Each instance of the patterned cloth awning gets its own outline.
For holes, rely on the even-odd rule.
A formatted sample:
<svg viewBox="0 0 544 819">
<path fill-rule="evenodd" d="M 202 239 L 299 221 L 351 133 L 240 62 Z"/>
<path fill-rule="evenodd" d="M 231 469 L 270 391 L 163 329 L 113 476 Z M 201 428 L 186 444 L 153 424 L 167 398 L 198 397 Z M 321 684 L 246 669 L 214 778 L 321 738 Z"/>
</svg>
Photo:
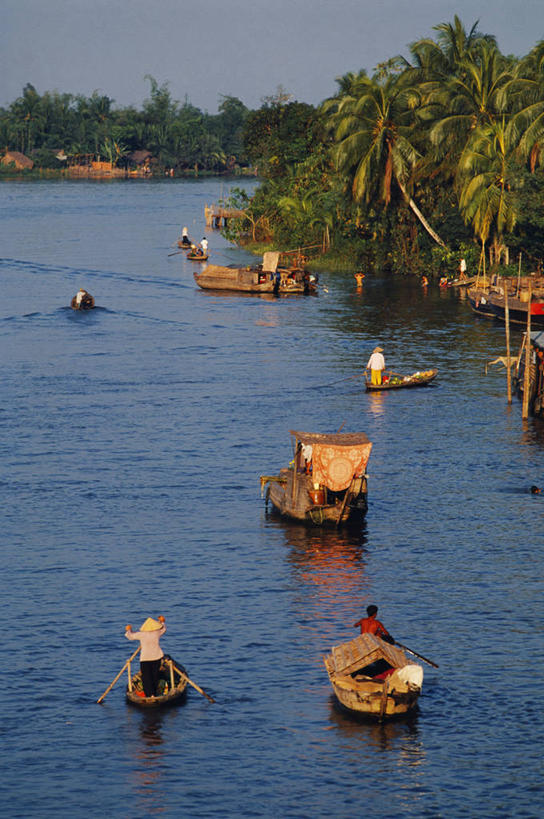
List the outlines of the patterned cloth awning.
<svg viewBox="0 0 544 819">
<path fill-rule="evenodd" d="M 314 481 L 324 485 L 331 490 L 337 492 L 347 489 L 354 476 L 363 476 L 373 445 L 369 442 L 355 446 L 340 446 L 317 444 L 313 444 L 312 474 Z"/>
</svg>

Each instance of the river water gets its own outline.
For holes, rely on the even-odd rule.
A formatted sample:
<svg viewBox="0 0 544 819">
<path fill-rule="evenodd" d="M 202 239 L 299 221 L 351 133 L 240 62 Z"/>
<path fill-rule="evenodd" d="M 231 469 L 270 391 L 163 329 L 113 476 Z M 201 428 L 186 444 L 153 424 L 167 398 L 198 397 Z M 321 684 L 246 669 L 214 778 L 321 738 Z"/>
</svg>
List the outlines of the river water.
<svg viewBox="0 0 544 819">
<path fill-rule="evenodd" d="M 369 273 L 359 294 L 352 276 L 322 273 L 319 296 L 274 299 L 209 294 L 195 287 L 192 264 L 170 247 L 185 223 L 196 240 L 207 234 L 214 262 L 245 262 L 250 257 L 204 226 L 204 207 L 228 193 L 228 183 L 217 180 L 112 182 L 3 182 L 0 187 L 1 351 L 1 540 L 3 597 L 2 802 L 9 817 L 137 816 L 230 817 L 541 817 L 544 810 L 542 767 L 543 654 L 542 499 L 529 493 L 529 485 L 543 483 L 544 428 L 534 419 L 523 425 L 518 401 L 507 407 L 504 370 L 484 374 L 484 361 L 504 354 L 503 328 L 474 316 L 458 294 Z M 292 457 L 289 430 L 334 431 L 365 431 L 375 445 L 369 463 L 369 512 L 361 532 L 312 530 L 266 515 L 258 475 L 273 474 Z M 357 635 L 352 625 L 372 601 L 392 635 L 440 665 L 425 668 L 424 691 L 415 717 L 383 726 L 358 722 L 336 709 L 321 657 L 333 646 Z M 121 681 L 99 706 L 95 703 L 135 647 L 124 639 L 124 626 L 163 613 L 169 629 L 161 644 L 216 701 L 213 705 L 191 688 L 185 706 L 150 716 L 126 705 Z M 353 376 L 380 342 L 388 365 L 403 373 L 438 366 L 436 386 L 372 395 Z M 92 292 L 99 309 L 80 315 L 67 306 L 80 285 Z"/>
</svg>

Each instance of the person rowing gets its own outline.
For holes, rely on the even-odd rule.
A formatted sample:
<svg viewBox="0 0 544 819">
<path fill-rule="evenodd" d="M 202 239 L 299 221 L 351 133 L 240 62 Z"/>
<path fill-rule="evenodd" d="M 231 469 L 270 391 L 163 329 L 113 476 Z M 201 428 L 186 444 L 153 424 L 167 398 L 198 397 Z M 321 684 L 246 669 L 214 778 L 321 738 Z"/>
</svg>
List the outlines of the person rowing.
<svg viewBox="0 0 544 819">
<path fill-rule="evenodd" d="M 354 624 L 354 627 L 360 627 L 360 633 L 363 634 L 367 633 L 376 635 L 386 642 L 394 645 L 395 641 L 385 627 L 376 617 L 378 610 L 377 606 L 373 605 L 369 605 L 367 608 L 367 617 L 361 619 Z"/>
<path fill-rule="evenodd" d="M 156 696 L 161 662 L 164 654 L 160 646 L 160 638 L 166 631 L 165 618 L 161 615 L 158 620 L 148 617 L 142 625 L 139 631 L 133 631 L 130 624 L 126 626 L 125 637 L 129 640 L 139 640 L 141 645 L 140 666 L 143 687 L 145 696 L 150 697 Z"/>
</svg>

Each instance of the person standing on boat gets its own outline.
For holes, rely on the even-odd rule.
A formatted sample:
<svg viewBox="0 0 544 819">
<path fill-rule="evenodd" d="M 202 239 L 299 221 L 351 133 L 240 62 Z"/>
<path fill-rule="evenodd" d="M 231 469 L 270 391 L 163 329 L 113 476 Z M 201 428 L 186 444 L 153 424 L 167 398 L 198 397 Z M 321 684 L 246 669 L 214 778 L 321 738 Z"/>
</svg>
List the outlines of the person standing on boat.
<svg viewBox="0 0 544 819">
<path fill-rule="evenodd" d="M 203 237 L 200 243 L 203 253 L 203 255 L 207 255 L 208 245 L 208 240 L 204 237 Z"/>
<path fill-rule="evenodd" d="M 188 236 L 188 228 L 183 226 L 182 231 L 182 235 L 181 239 L 183 245 L 189 245 L 191 244 Z"/>
<path fill-rule="evenodd" d="M 370 357 L 366 368 L 365 373 L 369 368 L 371 371 L 371 381 L 372 385 L 381 385 L 382 381 L 382 373 L 385 368 L 385 360 L 383 354 L 383 349 L 380 347 L 376 347 Z"/>
<path fill-rule="evenodd" d="M 141 646 L 140 667 L 145 697 L 155 696 L 157 691 L 161 661 L 164 654 L 160 646 L 160 638 L 166 631 L 165 618 L 161 615 L 158 620 L 148 617 L 142 625 L 139 631 L 134 632 L 130 624 L 126 626 L 125 637 L 129 640 L 139 640 Z"/>
<path fill-rule="evenodd" d="M 367 617 L 361 619 L 354 624 L 354 627 L 360 627 L 360 633 L 363 634 L 368 633 L 376 635 L 386 642 L 391 644 L 395 644 L 394 639 L 380 621 L 376 619 L 378 608 L 374 605 L 369 605 L 367 608 Z"/>
<path fill-rule="evenodd" d="M 459 279 L 462 280 L 466 279 L 466 268 L 467 270 L 466 262 L 464 258 L 461 258 L 459 265 Z"/>
</svg>

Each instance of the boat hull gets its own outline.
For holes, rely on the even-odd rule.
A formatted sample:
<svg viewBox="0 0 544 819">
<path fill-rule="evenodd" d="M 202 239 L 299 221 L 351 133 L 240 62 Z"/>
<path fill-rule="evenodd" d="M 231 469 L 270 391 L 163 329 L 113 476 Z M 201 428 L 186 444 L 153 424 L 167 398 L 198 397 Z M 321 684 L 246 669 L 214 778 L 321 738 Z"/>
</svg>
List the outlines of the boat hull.
<svg viewBox="0 0 544 819">
<path fill-rule="evenodd" d="M 401 376 L 402 381 L 395 383 L 390 380 L 386 381 L 379 385 L 376 385 L 367 380 L 365 384 L 367 391 L 376 391 L 405 388 L 411 388 L 425 386 L 432 382 L 436 377 L 438 373 L 438 368 L 421 373 L 416 373 L 410 376 Z"/>
<path fill-rule="evenodd" d="M 282 272 L 278 281 L 275 273 L 266 272 L 259 268 L 253 268 L 225 267 L 217 265 L 208 265 L 202 272 L 194 274 L 196 284 L 203 289 L 250 293 L 289 294 L 305 294 L 316 291 L 316 287 L 307 278 L 294 276 L 286 271 Z"/>
<path fill-rule="evenodd" d="M 163 688 L 164 682 L 168 687 L 167 692 L 159 694 L 154 697 L 148 697 L 142 696 L 142 680 L 140 671 L 136 672 L 131 679 L 131 686 L 127 688 L 125 693 L 127 701 L 132 705 L 144 709 L 153 709 L 169 707 L 181 704 L 186 699 L 187 689 L 187 680 L 182 677 L 177 671 L 173 670 L 174 682 L 174 688 L 171 687 L 171 681 L 169 664 L 170 658 L 165 656 L 159 675 L 159 688 Z M 178 666 L 181 671 L 185 671 L 182 666 Z"/>
<path fill-rule="evenodd" d="M 365 477 L 355 478 L 351 487 L 351 496 L 348 503 L 343 503 L 344 493 L 331 493 L 326 490 L 320 490 L 321 496 L 313 488 L 311 475 L 297 474 L 295 483 L 294 469 L 282 469 L 279 475 L 269 479 L 267 498 L 278 513 L 283 516 L 312 525 L 323 525 L 360 524 L 367 513 L 367 482 Z"/>
<path fill-rule="evenodd" d="M 422 667 L 407 660 L 403 651 L 397 646 L 387 643 L 375 635 L 361 634 L 356 638 L 332 649 L 331 653 L 323 658 L 333 691 L 340 705 L 351 713 L 370 718 L 382 720 L 407 714 L 416 708 L 423 681 L 423 671 Z"/>
</svg>

